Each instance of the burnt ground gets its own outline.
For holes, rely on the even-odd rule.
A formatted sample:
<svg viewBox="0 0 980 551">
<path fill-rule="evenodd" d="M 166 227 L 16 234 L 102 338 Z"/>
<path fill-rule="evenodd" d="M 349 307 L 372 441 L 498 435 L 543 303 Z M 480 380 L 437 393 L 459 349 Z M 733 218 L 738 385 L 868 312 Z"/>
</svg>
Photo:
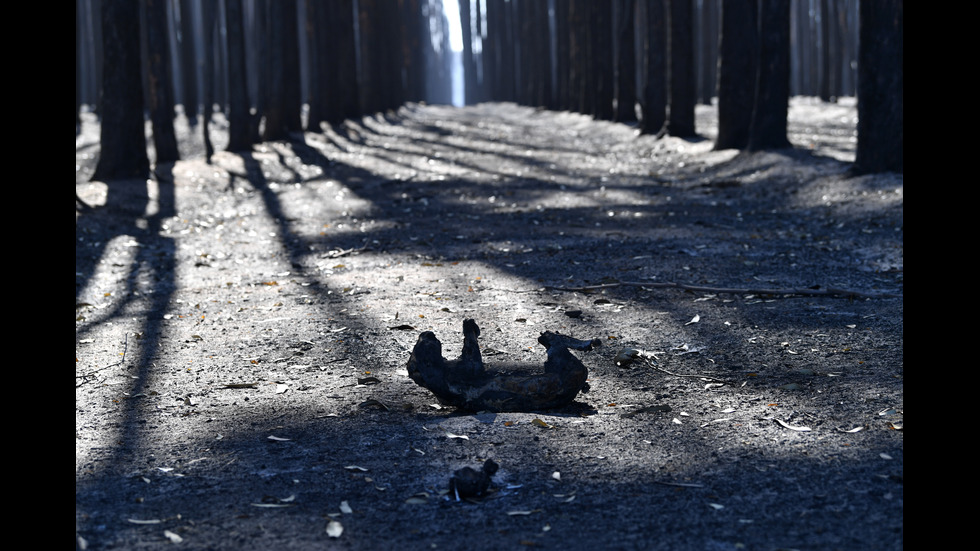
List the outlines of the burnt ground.
<svg viewBox="0 0 980 551">
<path fill-rule="evenodd" d="M 457 108 L 419 105 L 257 147 L 247 155 L 220 153 L 207 165 L 198 142 L 182 127 L 183 162 L 158 166 L 151 182 L 88 182 L 98 154 L 98 127 L 89 115 L 76 139 L 76 193 L 94 208 L 76 211 L 76 547 L 92 549 L 705 549 L 899 549 L 903 547 L 903 175 L 851 176 L 856 116 L 853 102 L 827 105 L 796 98 L 790 111 L 792 149 L 754 154 L 711 150 L 713 109 L 699 107 L 700 141 L 639 136 L 631 126 L 505 104 Z M 478 321 L 486 361 L 541 365 L 545 357 L 535 338 L 545 330 L 604 342 L 595 352 L 575 352 L 589 369 L 591 391 L 559 410 L 518 413 L 461 412 L 439 407 L 431 393 L 409 380 L 404 366 L 420 331 L 434 330 L 448 357 L 459 354 L 463 319 Z M 489 458 L 500 464 L 488 497 L 460 502 L 446 492 L 452 471 Z M 623 348 L 641 350 L 643 360 L 619 366 L 614 359 Z M 789 294 L 793 291 L 849 290 L 861 295 Z"/>
</svg>

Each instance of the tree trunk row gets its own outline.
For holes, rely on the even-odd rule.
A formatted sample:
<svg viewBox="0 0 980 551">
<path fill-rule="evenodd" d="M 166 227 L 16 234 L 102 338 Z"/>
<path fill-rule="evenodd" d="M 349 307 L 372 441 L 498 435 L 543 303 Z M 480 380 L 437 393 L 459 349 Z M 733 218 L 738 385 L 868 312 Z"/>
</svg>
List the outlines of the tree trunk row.
<svg viewBox="0 0 980 551">
<path fill-rule="evenodd" d="M 789 97 L 797 81 L 820 82 L 820 95 L 830 100 L 847 77 L 839 62 L 854 46 L 841 38 L 856 18 L 849 0 L 810 2 L 814 18 L 808 19 L 793 0 L 730 2 L 682 0 L 493 0 L 460 2 L 461 53 L 451 50 L 448 36 L 453 24 L 446 21 L 440 0 L 333 0 L 329 2 L 286 0 L 84 0 L 76 5 L 76 121 L 88 75 L 82 68 L 83 52 L 102 51 L 102 97 L 98 110 L 103 119 L 103 154 L 96 174 L 101 178 L 143 174 L 149 169 L 145 154 L 134 151 L 145 141 L 142 124 L 144 110 L 149 114 L 157 163 L 178 159 L 172 121 L 175 98 L 179 96 L 192 126 L 199 116 L 208 158 L 213 150 L 207 128 L 216 103 L 228 118 L 231 150 L 248 149 L 255 141 L 289 139 L 289 134 L 437 96 L 435 87 L 450 82 L 454 60 L 463 66 L 463 101 L 512 101 L 545 108 L 577 111 L 600 119 L 634 123 L 644 133 L 693 138 L 695 103 L 709 101 L 717 88 L 719 119 L 717 147 L 755 150 L 788 147 L 786 124 Z M 865 171 L 902 169 L 902 1 L 861 2 L 858 169 Z M 94 49 L 83 30 L 96 27 L 87 16 L 99 4 L 102 39 Z M 301 119 L 304 102 L 310 106 L 306 122 Z"/>
</svg>

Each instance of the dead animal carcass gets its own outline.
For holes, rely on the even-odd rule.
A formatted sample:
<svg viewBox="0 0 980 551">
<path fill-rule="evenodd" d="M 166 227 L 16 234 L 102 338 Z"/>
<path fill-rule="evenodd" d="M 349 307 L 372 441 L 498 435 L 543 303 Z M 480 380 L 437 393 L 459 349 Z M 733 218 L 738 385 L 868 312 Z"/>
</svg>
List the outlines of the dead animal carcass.
<svg viewBox="0 0 980 551">
<path fill-rule="evenodd" d="M 588 368 L 568 350 L 588 351 L 601 343 L 598 339 L 586 341 L 551 332 L 543 332 L 537 340 L 548 350 L 543 372 L 517 366 L 503 366 L 490 370 L 484 365 L 478 341 L 480 330 L 474 320 L 468 319 L 463 322 L 464 345 L 460 357 L 455 360 L 446 360 L 442 355 L 442 344 L 431 331 L 422 332 L 413 350 L 407 366 L 409 375 L 417 384 L 433 392 L 442 404 L 470 411 L 528 411 L 550 409 L 570 404 L 579 392 L 587 391 Z"/>
</svg>

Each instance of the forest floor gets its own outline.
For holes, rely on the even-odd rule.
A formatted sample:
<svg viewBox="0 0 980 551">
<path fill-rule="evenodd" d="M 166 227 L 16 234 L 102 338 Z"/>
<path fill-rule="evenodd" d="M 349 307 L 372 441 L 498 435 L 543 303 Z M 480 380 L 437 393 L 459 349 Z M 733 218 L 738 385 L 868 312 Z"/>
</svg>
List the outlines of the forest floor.
<svg viewBox="0 0 980 551">
<path fill-rule="evenodd" d="M 751 154 L 712 150 L 714 109 L 698 107 L 699 140 L 639 136 L 633 126 L 506 104 L 459 107 L 416 105 L 255 148 L 248 154 L 217 153 L 209 165 L 201 154 L 199 128 L 180 127 L 183 161 L 155 167 L 156 178 L 147 182 L 88 182 L 98 156 L 98 125 L 88 114 L 76 139 L 76 193 L 92 207 L 76 210 L 76 549 L 524 549 L 902 549 L 904 529 L 903 175 L 852 176 L 856 113 L 853 101 L 827 105 L 797 97 L 789 113 L 792 149 Z M 420 331 L 434 331 L 449 358 L 460 354 L 462 321 L 476 319 L 486 362 L 544 363 L 539 332 L 554 331 L 604 342 L 596 351 L 575 353 L 589 369 L 591 390 L 560 410 L 513 413 L 453 411 L 408 378 L 405 366 Z M 501 465 L 487 497 L 459 501 L 447 489 L 453 471 L 489 458 Z M 643 352 L 632 364 L 614 360 L 624 348 Z"/>
</svg>

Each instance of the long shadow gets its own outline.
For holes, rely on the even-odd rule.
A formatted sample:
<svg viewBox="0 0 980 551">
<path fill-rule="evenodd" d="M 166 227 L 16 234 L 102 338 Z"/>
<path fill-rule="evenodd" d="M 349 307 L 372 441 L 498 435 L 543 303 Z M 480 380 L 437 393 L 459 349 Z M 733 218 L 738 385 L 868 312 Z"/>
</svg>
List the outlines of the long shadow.
<svg viewBox="0 0 980 551">
<path fill-rule="evenodd" d="M 128 236 L 136 241 L 126 246 L 136 251 L 126 270 L 123 286 L 112 290 L 113 304 L 103 312 L 95 312 L 82 305 L 82 310 L 89 319 L 76 327 L 76 342 L 95 330 L 99 325 L 125 315 L 138 315 L 144 320 L 137 334 L 126 334 L 118 346 L 125 351 L 135 349 L 135 358 L 123 357 L 126 365 L 132 366 L 130 373 L 133 383 L 127 390 L 129 398 L 122 402 L 122 413 L 118 417 L 117 453 L 113 454 L 114 464 L 106 465 L 107 472 L 111 472 L 139 453 L 143 446 L 143 427 L 147 414 L 140 397 L 154 380 L 153 359 L 158 353 L 161 340 L 165 338 L 163 322 L 176 288 L 175 275 L 176 246 L 173 240 L 160 234 L 162 221 L 174 215 L 175 206 L 172 166 L 158 167 L 156 198 L 152 201 L 145 181 L 107 181 L 108 191 L 106 205 L 85 211 L 76 221 L 76 305 L 83 303 L 81 293 L 93 282 L 98 266 L 112 262 L 107 256 L 115 253 L 109 248 L 117 238 Z M 76 375 L 77 385 L 92 384 L 99 375 L 97 366 L 93 372 Z M 148 208 L 156 211 L 147 215 Z M 104 356 L 111 357 L 106 349 Z"/>
<path fill-rule="evenodd" d="M 796 235 L 809 232 L 806 223 L 775 213 L 755 211 L 751 193 L 776 194 L 792 189 L 793 182 L 784 182 L 774 190 L 772 180 L 743 185 L 738 179 L 766 169 L 766 163 L 776 163 L 763 156 L 746 166 L 734 162 L 669 185 L 607 184 L 607 190 L 633 193 L 631 201 L 601 201 L 595 206 L 540 205 L 552 192 L 564 189 L 560 184 L 528 178 L 489 183 L 457 178 L 399 180 L 330 158 L 328 153 L 308 144 L 295 142 L 288 146 L 303 163 L 321 166 L 326 177 L 335 178 L 371 205 L 368 217 L 387 222 L 382 229 L 316 238 L 287 245 L 295 266 L 311 251 L 365 247 L 368 243 L 377 252 L 409 253 L 435 261 L 474 260 L 527 282 L 524 291 L 545 286 L 566 287 L 622 281 L 667 281 L 721 287 L 743 287 L 755 274 L 776 273 L 782 278 L 769 286 L 806 287 L 815 283 L 834 286 L 837 266 L 823 266 L 827 252 L 815 247 L 813 257 L 796 257 L 791 260 L 808 266 L 807 270 L 786 270 L 787 258 L 773 254 L 784 240 L 791 249 Z M 828 311 L 806 299 L 788 298 L 774 308 L 730 310 L 744 324 L 766 327 L 766 338 L 783 340 L 802 331 L 824 331 L 828 317 L 799 315 L 801 309 L 857 320 L 858 314 L 832 306 Z M 606 299 L 640 306 L 654 302 L 676 320 L 689 316 L 689 306 L 671 297 L 672 291 L 646 291 L 631 285 L 604 289 Z M 716 358 L 736 366 L 742 362 L 731 351 L 742 346 L 710 326 L 693 326 L 683 333 L 715 352 L 714 358 L 702 357 L 704 369 Z M 266 194 L 269 211 L 277 214 L 283 236 L 293 236 L 274 194 Z M 703 190 L 679 201 L 664 201 L 665 194 L 689 193 L 692 185 Z M 664 271 L 659 265 L 677 266 L 677 257 L 688 259 L 686 272 Z M 518 207 L 498 208 L 487 199 L 499 195 Z M 778 233 L 766 233 L 766 246 L 752 245 L 758 234 L 775 229 Z M 598 192 L 587 186 L 574 190 L 582 197 Z M 786 151 L 779 154 L 807 157 L 807 152 Z M 827 228 L 828 239 L 833 241 L 834 228 Z M 583 264 L 594 267 L 588 270 L 574 267 Z"/>
<path fill-rule="evenodd" d="M 418 254 L 434 260 L 476 260 L 517 277 L 533 288 L 543 286 L 569 287 L 622 280 L 659 282 L 666 281 L 720 287 L 786 287 L 838 286 L 837 277 L 853 278 L 853 269 L 843 269 L 850 260 L 833 254 L 839 219 L 818 229 L 813 246 L 792 257 L 777 253 L 783 246 L 792 251 L 799 237 L 813 233 L 812 222 L 781 213 L 798 186 L 792 175 L 749 181 L 787 156 L 796 161 L 826 163 L 828 173 L 844 173 L 847 164 L 803 150 L 792 149 L 757 155 L 742 155 L 701 172 L 683 175 L 667 184 L 604 182 L 603 189 L 632 194 L 628 200 L 601 201 L 595 206 L 540 205 L 551 192 L 563 189 L 561 185 L 532 178 L 509 179 L 490 184 L 461 178 L 401 181 L 363 173 L 345 185 L 372 205 L 371 217 L 393 222 L 367 236 L 389 250 Z M 862 317 L 842 299 L 822 299 L 823 304 L 800 297 L 781 299 L 777 306 L 766 308 L 731 308 L 731 313 L 745 325 L 765 327 L 766 340 L 784 340 L 793 335 L 825 332 L 828 322 L 857 321 Z M 672 297 L 673 291 L 647 291 L 624 285 L 602 291 L 608 299 L 639 305 L 653 301 L 679 321 L 690 309 Z M 736 366 L 743 362 L 732 351 L 742 346 L 710 326 L 695 326 L 683 331 L 716 352 L 715 357 Z M 890 283 L 870 274 L 864 278 L 867 291 L 901 289 L 900 280 Z M 659 265 L 677 266 L 668 256 L 688 258 L 684 272 L 664 271 Z M 485 200 L 491 196 L 504 197 L 517 208 L 499 208 Z M 757 197 L 772 201 L 776 196 L 776 211 L 761 210 L 754 203 Z M 513 249 L 534 251 L 531 262 L 522 262 Z M 315 150 L 300 154 L 309 163 L 323 163 Z M 581 198 L 598 193 L 594 186 L 574 189 Z M 341 238 L 341 247 L 354 247 L 359 243 Z M 567 280 L 561 266 L 581 279 Z M 865 214 L 853 213 L 853 223 L 863 222 Z M 665 196 L 681 194 L 681 201 L 665 201 Z M 571 267 L 578 263 L 595 267 L 587 271 Z M 389 142 L 379 156 L 399 147 Z M 352 170 L 334 159 L 334 169 Z M 339 246 L 333 237 L 331 243 L 321 242 L 318 247 Z M 868 234 L 866 245 L 881 236 Z M 806 268 L 787 268 L 790 263 Z"/>
</svg>

